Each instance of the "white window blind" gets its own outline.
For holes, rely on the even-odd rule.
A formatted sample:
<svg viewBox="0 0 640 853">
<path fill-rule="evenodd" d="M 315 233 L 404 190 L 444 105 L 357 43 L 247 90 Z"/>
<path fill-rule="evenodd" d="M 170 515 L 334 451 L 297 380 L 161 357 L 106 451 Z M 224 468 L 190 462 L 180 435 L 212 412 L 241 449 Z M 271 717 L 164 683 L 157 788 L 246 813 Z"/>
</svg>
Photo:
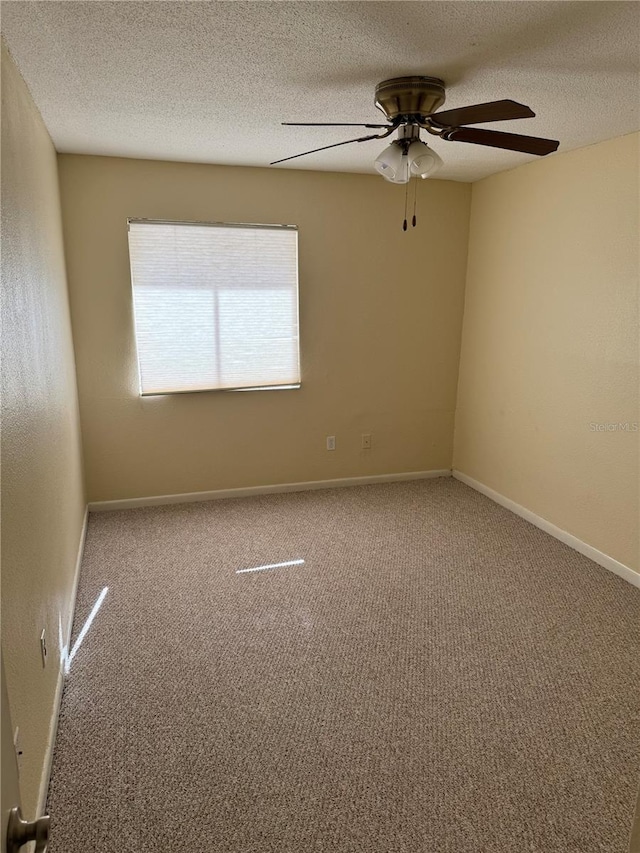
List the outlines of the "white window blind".
<svg viewBox="0 0 640 853">
<path fill-rule="evenodd" d="M 217 225 L 129 220 L 129 245 L 141 394 L 148 395 L 219 389 L 294 387 L 300 384 L 298 314 L 297 229 L 287 226 Z"/>
</svg>

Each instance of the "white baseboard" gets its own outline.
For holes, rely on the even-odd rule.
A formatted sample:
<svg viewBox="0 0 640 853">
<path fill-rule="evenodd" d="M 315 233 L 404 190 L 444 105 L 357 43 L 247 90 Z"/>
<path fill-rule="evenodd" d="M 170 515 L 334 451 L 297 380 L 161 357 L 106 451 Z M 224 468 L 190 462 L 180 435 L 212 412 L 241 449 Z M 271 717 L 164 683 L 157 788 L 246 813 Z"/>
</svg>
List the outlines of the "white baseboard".
<svg viewBox="0 0 640 853">
<path fill-rule="evenodd" d="M 39 792 L 37 817 L 45 813 L 50 777 L 52 768 L 53 754 L 57 732 L 62 697 L 64 685 L 64 659 L 58 661 L 58 672 L 56 689 L 50 722 L 47 745 Z M 63 638 L 66 651 L 70 648 L 71 635 L 73 624 L 76 600 L 88 523 L 89 507 L 87 506 L 85 510 L 74 571 L 68 623 Z"/>
<path fill-rule="evenodd" d="M 455 469 L 452 471 L 453 477 L 485 495 L 495 502 L 516 514 L 613 573 L 621 577 L 636 587 L 640 588 L 640 574 L 629 567 L 593 547 L 524 507 L 518 504 L 482 483 Z"/>
<path fill-rule="evenodd" d="M 395 482 L 451 476 L 451 469 L 436 469 L 424 471 L 406 472 L 303 482 L 277 484 L 218 490 L 143 497 L 118 500 L 89 502 L 89 512 L 118 510 L 152 506 L 245 497 L 276 493 L 282 493 L 346 487 L 389 482 Z"/>
</svg>

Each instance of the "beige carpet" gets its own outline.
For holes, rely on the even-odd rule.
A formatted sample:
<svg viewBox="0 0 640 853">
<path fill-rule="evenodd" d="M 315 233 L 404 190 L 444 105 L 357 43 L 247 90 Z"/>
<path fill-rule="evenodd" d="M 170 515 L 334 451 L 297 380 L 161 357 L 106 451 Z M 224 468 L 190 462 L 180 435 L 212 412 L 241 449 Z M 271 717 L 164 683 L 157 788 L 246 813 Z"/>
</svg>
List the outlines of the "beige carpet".
<svg viewBox="0 0 640 853">
<path fill-rule="evenodd" d="M 453 479 L 439 479 L 91 515 L 74 630 L 76 638 L 104 587 L 107 594 L 71 664 L 63 701 L 49 800 L 52 822 L 51 853 L 198 853 L 601 853 L 627 853 L 640 771 L 640 591 Z M 237 570 L 298 560 L 305 562 L 250 573 Z"/>
</svg>

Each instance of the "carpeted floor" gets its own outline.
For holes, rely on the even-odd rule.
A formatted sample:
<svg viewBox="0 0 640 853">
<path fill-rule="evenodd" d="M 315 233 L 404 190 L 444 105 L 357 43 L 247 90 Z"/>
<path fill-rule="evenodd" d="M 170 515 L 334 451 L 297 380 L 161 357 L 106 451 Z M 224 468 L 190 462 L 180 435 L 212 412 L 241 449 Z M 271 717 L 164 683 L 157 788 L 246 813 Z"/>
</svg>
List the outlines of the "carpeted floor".
<svg viewBox="0 0 640 853">
<path fill-rule="evenodd" d="M 64 695 L 49 798 L 52 821 L 51 853 L 197 853 L 627 853 L 640 774 L 640 591 L 456 480 L 441 479 L 94 514 L 90 520 L 74 628 L 76 638 L 105 586 L 109 589 L 73 659 Z M 304 562 L 249 573 L 237 570 L 299 560 Z"/>
</svg>

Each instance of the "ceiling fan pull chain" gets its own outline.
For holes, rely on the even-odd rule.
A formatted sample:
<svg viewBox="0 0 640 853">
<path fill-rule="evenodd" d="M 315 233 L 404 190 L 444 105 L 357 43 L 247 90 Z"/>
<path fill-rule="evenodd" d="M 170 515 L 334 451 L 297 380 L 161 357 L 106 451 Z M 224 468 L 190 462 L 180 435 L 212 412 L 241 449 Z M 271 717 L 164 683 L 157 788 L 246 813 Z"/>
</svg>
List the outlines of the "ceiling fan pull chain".
<svg viewBox="0 0 640 853">
<path fill-rule="evenodd" d="M 403 226 L 403 231 L 407 231 L 408 224 L 407 219 L 408 194 L 409 183 L 408 180 L 405 186 L 405 206 Z"/>
<path fill-rule="evenodd" d="M 416 219 L 417 197 L 417 187 L 419 182 L 417 176 L 414 180 L 414 202 L 412 222 L 412 227 L 416 227 L 417 217 Z"/>
</svg>

